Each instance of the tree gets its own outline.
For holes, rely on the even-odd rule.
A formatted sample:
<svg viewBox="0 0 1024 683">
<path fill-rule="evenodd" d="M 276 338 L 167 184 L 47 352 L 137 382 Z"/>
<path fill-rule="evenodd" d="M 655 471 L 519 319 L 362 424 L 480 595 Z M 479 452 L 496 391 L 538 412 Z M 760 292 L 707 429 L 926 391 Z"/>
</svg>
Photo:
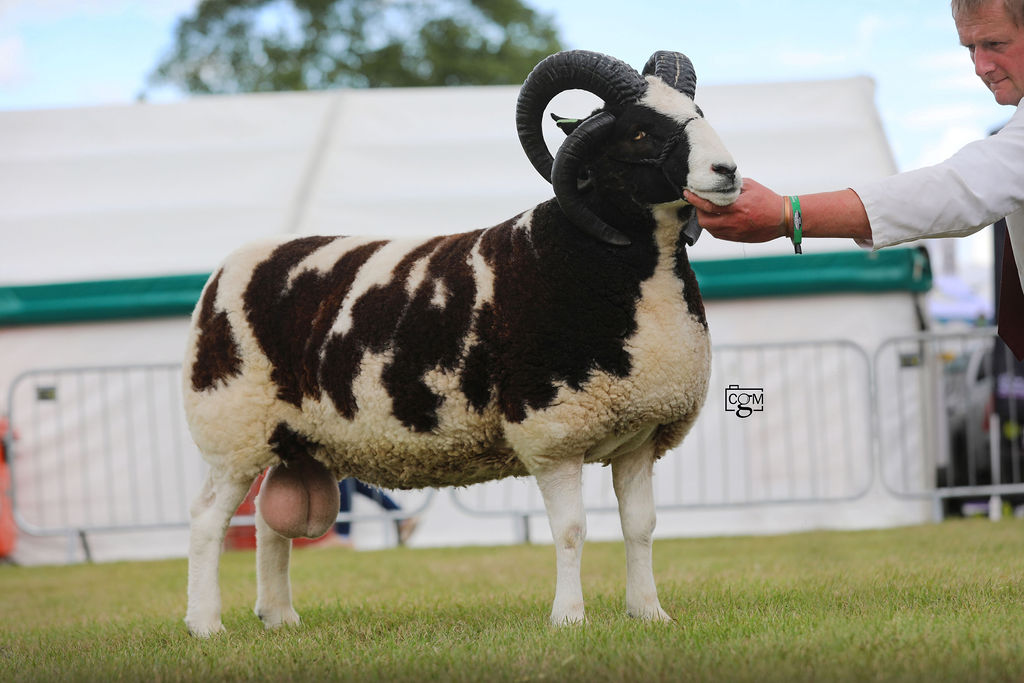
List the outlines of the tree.
<svg viewBox="0 0 1024 683">
<path fill-rule="evenodd" d="M 423 86 L 520 83 L 538 61 L 562 48 L 552 18 L 535 12 L 520 0 L 202 0 L 193 14 L 177 21 L 174 46 L 149 75 L 150 86 L 171 85 L 196 94 L 319 89 L 341 87 Z"/>
</svg>

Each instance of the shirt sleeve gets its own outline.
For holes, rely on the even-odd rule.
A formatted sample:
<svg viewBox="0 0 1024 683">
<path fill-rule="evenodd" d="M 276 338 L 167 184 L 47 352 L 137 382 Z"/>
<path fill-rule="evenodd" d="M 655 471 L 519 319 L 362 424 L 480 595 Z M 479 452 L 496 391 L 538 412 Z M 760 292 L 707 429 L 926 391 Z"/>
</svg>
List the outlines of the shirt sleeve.
<svg viewBox="0 0 1024 683">
<path fill-rule="evenodd" d="M 1019 107 L 1010 120 L 996 135 L 970 143 L 947 160 L 936 165 L 894 175 L 851 188 L 858 194 L 865 208 L 871 227 L 872 239 L 860 245 L 876 249 L 923 238 L 958 237 L 969 235 L 1024 207 L 1024 109 Z"/>
</svg>

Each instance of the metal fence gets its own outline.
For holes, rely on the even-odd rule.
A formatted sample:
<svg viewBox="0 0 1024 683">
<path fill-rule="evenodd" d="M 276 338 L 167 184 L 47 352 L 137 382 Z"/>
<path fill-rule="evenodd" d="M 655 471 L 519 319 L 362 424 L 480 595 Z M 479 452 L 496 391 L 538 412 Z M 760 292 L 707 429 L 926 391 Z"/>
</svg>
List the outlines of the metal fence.
<svg viewBox="0 0 1024 683">
<path fill-rule="evenodd" d="M 16 523 L 22 532 L 33 535 L 74 537 L 89 558 L 88 534 L 188 527 L 190 504 L 202 486 L 207 469 L 189 434 L 182 407 L 180 363 L 147 365 L 35 369 L 22 373 L 13 380 L 6 397 L 10 426 L 3 439 L 11 470 L 12 504 Z M 433 490 L 418 492 L 386 492 L 403 507 L 399 514 L 353 501 L 352 511 L 338 514 L 338 521 L 389 521 L 421 512 L 429 504 Z M 240 514 L 231 521 L 234 526 L 253 525 L 252 514 Z"/>
<path fill-rule="evenodd" d="M 61 535 L 72 529 L 84 532 L 110 531 L 128 527 L 140 530 L 178 525 L 187 522 L 189 504 L 199 488 L 204 469 L 181 417 L 180 364 L 142 366 L 41 369 L 19 374 L 10 387 L 7 404 L 10 418 L 11 458 L 14 509 L 19 528 L 33 535 Z"/>
<path fill-rule="evenodd" d="M 871 355 L 847 340 L 715 346 L 709 392 L 704 409 L 685 441 L 656 464 L 655 494 L 659 509 L 731 508 L 757 505 L 846 502 L 862 499 L 879 481 L 891 495 L 905 499 L 926 498 L 945 503 L 995 496 L 1024 495 L 1020 415 L 1024 386 L 1021 369 L 988 328 L 960 334 L 921 334 L 887 340 Z M 86 534 L 188 526 L 188 507 L 202 483 L 206 468 L 188 433 L 181 407 L 181 365 L 159 365 L 39 369 L 20 374 L 11 384 L 6 400 L 11 428 L 4 438 L 11 468 L 14 511 L 19 529 L 31 535 L 77 537 L 88 551 Z M 532 479 L 513 479 L 450 490 L 455 506 L 472 515 L 526 517 L 544 513 L 541 499 Z M 611 511 L 617 508 L 607 469 L 587 466 L 584 472 L 584 498 L 589 511 Z M 401 517 L 420 513 L 429 505 L 433 491 L 389 493 L 403 506 Z M 394 520 L 398 515 L 362 504 L 338 520 Z M 233 524 L 252 524 L 251 516 L 241 515 Z"/>
<path fill-rule="evenodd" d="M 655 496 L 660 510 L 857 500 L 868 492 L 873 480 L 870 359 L 859 346 L 842 340 L 773 344 L 716 346 L 714 350 L 709 393 L 701 415 L 680 447 L 665 455 L 656 465 Z M 502 480 L 451 491 L 456 506 L 469 514 L 524 517 L 543 513 L 543 502 L 532 480 Z M 609 474 L 603 467 L 584 467 L 584 500 L 589 511 L 611 511 L 617 509 Z"/>
<path fill-rule="evenodd" d="M 958 511 L 949 501 L 975 500 L 993 496 L 1024 495 L 1024 466 L 1021 443 L 1021 422 L 1024 394 L 1024 373 L 1006 346 L 999 342 L 994 328 L 981 328 L 956 334 L 919 334 L 888 340 L 879 347 L 874 356 L 876 418 L 881 429 L 889 428 L 890 438 L 880 440 L 878 446 L 883 485 L 894 495 L 907 498 L 933 498 L 949 512 Z"/>
</svg>

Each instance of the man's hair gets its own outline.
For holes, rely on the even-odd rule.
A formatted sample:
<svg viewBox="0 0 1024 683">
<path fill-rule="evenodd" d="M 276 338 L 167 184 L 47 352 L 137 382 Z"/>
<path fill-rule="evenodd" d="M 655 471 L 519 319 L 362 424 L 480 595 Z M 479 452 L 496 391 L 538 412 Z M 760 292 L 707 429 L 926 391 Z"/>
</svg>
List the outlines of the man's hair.
<svg viewBox="0 0 1024 683">
<path fill-rule="evenodd" d="M 971 15 L 992 2 L 994 0 L 951 0 L 951 7 L 954 20 L 960 17 Z M 1008 15 L 1017 27 L 1024 28 L 1024 0 L 1002 0 L 1002 3 Z"/>
</svg>

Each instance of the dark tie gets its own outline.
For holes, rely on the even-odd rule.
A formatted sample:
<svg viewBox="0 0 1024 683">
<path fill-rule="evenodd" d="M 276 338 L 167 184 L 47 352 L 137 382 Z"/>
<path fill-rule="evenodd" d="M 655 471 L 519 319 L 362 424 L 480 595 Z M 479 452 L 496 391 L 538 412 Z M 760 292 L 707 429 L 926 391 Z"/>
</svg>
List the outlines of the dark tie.
<svg viewBox="0 0 1024 683">
<path fill-rule="evenodd" d="M 1024 360 L 1024 295 L 1014 257 L 1008 231 L 1007 231 L 1003 251 L 1002 270 L 998 308 L 998 334 L 1014 354 L 1018 361 Z"/>
</svg>

